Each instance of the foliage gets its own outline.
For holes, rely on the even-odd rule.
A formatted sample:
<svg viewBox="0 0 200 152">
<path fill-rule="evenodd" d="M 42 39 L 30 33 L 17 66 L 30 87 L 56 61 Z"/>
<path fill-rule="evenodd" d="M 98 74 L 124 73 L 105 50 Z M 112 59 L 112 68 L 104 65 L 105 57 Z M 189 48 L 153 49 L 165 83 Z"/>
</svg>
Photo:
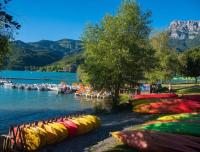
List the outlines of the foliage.
<svg viewBox="0 0 200 152">
<path fill-rule="evenodd" d="M 13 32 L 15 29 L 19 29 L 21 27 L 19 23 L 13 20 L 13 16 L 12 16 L 6 12 L 6 7 L 7 3 L 11 0 L 1 0 L 0 3 L 0 69 L 2 68 L 4 60 L 9 51 L 9 43 L 8 45 L 9 40 L 12 36 Z"/>
<path fill-rule="evenodd" d="M 197 77 L 199 77 L 200 75 L 200 47 L 198 48 L 191 49 L 187 51 L 186 51 L 180 55 L 179 59 L 180 61 L 180 73 L 184 75 L 184 76 L 191 77 L 195 77 L 196 81 L 197 84 Z"/>
<path fill-rule="evenodd" d="M 20 29 L 20 27 L 21 27 L 19 23 L 14 20 L 12 15 L 8 14 L 6 11 L 6 5 L 12 0 L 0 0 L 0 35 L 3 36 L 10 37 L 12 34 L 14 29 Z"/>
<path fill-rule="evenodd" d="M 199 47 L 200 45 L 200 35 L 199 35 L 193 39 L 188 39 L 180 40 L 174 39 L 170 39 L 169 42 L 170 47 L 175 49 L 179 52 L 183 52 L 188 49 L 196 47 Z"/>
<path fill-rule="evenodd" d="M 89 75 L 88 74 L 84 69 L 83 65 L 79 65 L 78 69 L 77 70 L 78 77 L 82 82 L 84 85 L 90 84 L 89 83 Z"/>
<path fill-rule="evenodd" d="M 4 58 L 8 51 L 9 45 L 8 46 L 8 41 L 7 37 L 3 36 L 0 36 L 0 70 L 3 66 Z"/>
<path fill-rule="evenodd" d="M 162 33 L 158 33 L 151 38 L 151 44 L 153 48 L 154 48 L 156 52 L 155 54 L 156 60 L 154 61 L 155 65 L 154 70 L 153 68 L 151 72 L 146 73 L 146 76 L 151 83 L 154 83 L 161 80 L 168 80 L 172 78 L 177 72 L 178 68 L 178 63 L 177 61 L 178 55 L 175 51 L 170 48 L 169 43 L 169 37 L 167 32 L 160 32 Z"/>
<path fill-rule="evenodd" d="M 132 100 L 131 96 L 129 94 L 123 93 L 124 94 L 120 94 L 120 103 L 127 103 L 131 100 Z"/>
<path fill-rule="evenodd" d="M 85 51 L 85 62 L 82 68 L 87 73 L 89 82 L 95 89 L 99 90 L 104 89 L 111 93 L 114 107 L 119 103 L 119 89 L 128 83 L 134 83 L 142 79 L 144 75 L 144 71 L 148 70 L 151 66 L 152 60 L 154 55 L 154 51 L 150 48 L 148 39 L 150 31 L 149 22 L 150 24 L 149 18 L 150 14 L 149 12 L 143 13 L 138 6 L 135 1 L 131 0 L 129 1 L 123 1 L 120 8 L 118 12 L 115 16 L 106 15 L 99 25 L 89 25 L 86 29 L 83 35 L 83 44 Z"/>
<path fill-rule="evenodd" d="M 75 54 L 79 53 L 82 49 L 81 46 L 81 42 L 77 40 L 63 39 L 64 40 L 52 41 L 44 40 L 32 43 L 25 43 L 21 41 L 14 41 L 10 43 L 11 49 L 11 53 L 6 61 L 5 66 L 5 68 L 9 69 L 22 70 L 37 70 L 42 66 L 51 65 L 40 69 L 46 71 L 55 71 L 57 70 L 66 67 L 62 65 L 64 65 L 66 60 L 74 60 Z M 51 66 L 52 63 L 55 63 L 55 66 Z M 62 60 L 58 63 L 56 62 L 60 60 Z M 72 57 L 68 56 L 72 55 Z M 73 61 L 68 61 L 71 62 Z"/>
<path fill-rule="evenodd" d="M 71 72 L 76 72 L 77 68 L 78 65 L 82 64 L 84 60 L 83 56 L 83 52 L 78 52 L 80 53 L 76 53 L 71 55 L 66 56 L 62 59 L 47 66 L 40 67 L 39 70 L 44 71 L 60 71 L 65 70 Z"/>
</svg>

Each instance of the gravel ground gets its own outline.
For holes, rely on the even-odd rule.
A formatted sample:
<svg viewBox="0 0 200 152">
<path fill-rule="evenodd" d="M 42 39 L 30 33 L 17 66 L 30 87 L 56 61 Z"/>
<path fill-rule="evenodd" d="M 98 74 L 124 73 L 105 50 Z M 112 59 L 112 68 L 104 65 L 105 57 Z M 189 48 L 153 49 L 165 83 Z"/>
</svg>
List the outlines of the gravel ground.
<svg viewBox="0 0 200 152">
<path fill-rule="evenodd" d="M 101 152 L 106 151 L 113 147 L 114 144 L 115 146 L 115 139 L 111 138 L 109 133 L 113 131 L 117 131 L 122 130 L 133 125 L 142 123 L 146 120 L 148 120 L 150 116 L 145 115 L 141 115 L 134 113 L 130 112 L 126 112 L 124 113 L 112 114 L 101 116 L 100 117 L 102 121 L 102 123 L 101 127 L 96 130 L 85 135 L 80 136 L 66 140 L 61 143 L 55 145 L 49 146 L 39 151 L 42 152 L 81 152 L 85 151 L 86 152 L 90 151 L 97 152 Z"/>
</svg>

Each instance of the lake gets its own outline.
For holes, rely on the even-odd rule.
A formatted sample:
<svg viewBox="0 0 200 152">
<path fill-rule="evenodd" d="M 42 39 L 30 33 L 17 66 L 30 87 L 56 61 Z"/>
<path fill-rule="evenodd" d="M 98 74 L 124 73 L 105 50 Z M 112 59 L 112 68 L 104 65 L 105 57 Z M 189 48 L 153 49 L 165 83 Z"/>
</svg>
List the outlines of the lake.
<svg viewBox="0 0 200 152">
<path fill-rule="evenodd" d="M 74 94 L 63 95 L 59 95 L 55 92 L 45 92 L 33 91 L 13 89 L 9 88 L 5 88 L 1 86 L 0 89 L 0 134 L 7 132 L 10 125 L 14 125 L 37 120 L 42 120 L 54 117 L 66 115 L 73 112 L 87 110 L 91 110 L 92 105 L 90 101 L 82 101 L 74 96 Z M 13 78 L 24 78 L 22 79 L 13 79 L 12 81 L 15 83 L 26 83 L 30 84 L 39 83 L 60 83 L 62 80 L 70 84 L 77 81 L 77 77 L 75 73 L 68 73 L 62 72 L 64 73 L 54 72 L 40 72 L 18 71 L 0 71 L 0 77 Z"/>
</svg>

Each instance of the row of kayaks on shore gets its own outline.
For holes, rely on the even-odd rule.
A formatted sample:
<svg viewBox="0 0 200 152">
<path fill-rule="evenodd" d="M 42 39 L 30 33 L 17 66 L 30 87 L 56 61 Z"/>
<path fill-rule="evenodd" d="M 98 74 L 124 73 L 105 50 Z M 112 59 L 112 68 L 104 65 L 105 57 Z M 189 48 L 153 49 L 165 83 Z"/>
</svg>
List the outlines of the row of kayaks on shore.
<svg viewBox="0 0 200 152">
<path fill-rule="evenodd" d="M 47 145 L 49 145 L 57 143 L 62 141 L 68 138 L 71 138 L 75 136 L 85 134 L 99 127 L 100 127 L 101 123 L 100 119 L 96 116 L 90 115 L 81 115 L 83 116 L 71 117 L 69 118 L 65 117 L 50 121 L 46 122 L 39 122 L 27 125 L 18 126 L 18 127 L 11 128 L 9 134 L 6 139 L 4 143 L 7 143 L 7 146 L 4 145 L 4 151 L 17 150 L 34 151 L 39 149 Z M 10 142 L 7 141 L 9 140 Z"/>
<path fill-rule="evenodd" d="M 143 124 L 135 126 L 133 128 L 126 130 L 122 131 L 112 132 L 112 136 L 118 140 L 119 141 L 131 147 L 140 151 L 164 152 L 199 152 L 200 150 L 200 113 L 180 113 L 182 114 L 177 114 L 161 116 L 156 119 L 152 121 L 147 122 Z"/>
</svg>

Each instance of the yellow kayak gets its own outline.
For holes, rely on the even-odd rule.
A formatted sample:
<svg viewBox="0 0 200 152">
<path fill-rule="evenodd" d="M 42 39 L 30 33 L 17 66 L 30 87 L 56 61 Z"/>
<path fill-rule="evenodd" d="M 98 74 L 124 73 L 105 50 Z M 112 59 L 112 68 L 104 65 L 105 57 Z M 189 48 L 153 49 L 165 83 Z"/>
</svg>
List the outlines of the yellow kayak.
<svg viewBox="0 0 200 152">
<path fill-rule="evenodd" d="M 162 116 L 158 118 L 157 119 L 157 120 L 161 121 L 165 121 L 180 120 L 186 120 L 191 118 L 195 116 L 196 115 L 198 115 L 198 113 L 184 113 L 180 114 L 176 114 L 172 115 Z"/>
<path fill-rule="evenodd" d="M 86 133 L 92 130 L 94 126 L 93 125 L 89 119 L 82 117 L 78 119 L 80 120 L 79 121 L 85 125 L 85 133 Z"/>
<path fill-rule="evenodd" d="M 36 128 L 39 136 L 41 140 L 40 147 L 42 147 L 46 145 L 47 143 L 47 132 L 45 131 L 46 130 L 40 127 L 36 126 L 35 128 Z"/>
<path fill-rule="evenodd" d="M 39 135 L 37 129 L 36 129 L 32 127 L 28 128 L 24 127 L 22 130 L 22 133 L 24 145 L 26 150 L 29 151 L 34 151 L 40 148 L 41 142 L 40 136 Z"/>
<path fill-rule="evenodd" d="M 47 125 L 51 126 L 54 130 L 55 129 L 57 135 L 57 139 L 59 139 L 56 141 L 61 141 L 67 138 L 68 134 L 68 131 L 63 124 L 57 123 L 51 123 Z"/>
<path fill-rule="evenodd" d="M 71 118 L 73 119 L 69 119 L 78 126 L 78 133 L 76 134 L 80 135 L 86 133 L 87 127 L 86 129 L 87 125 L 86 127 L 87 124 L 86 124 L 79 119 L 81 118 Z"/>
<path fill-rule="evenodd" d="M 43 129 L 47 132 L 47 136 L 46 140 L 47 144 L 53 144 L 57 142 L 57 134 L 54 128 L 46 124 L 45 124 Z"/>
<path fill-rule="evenodd" d="M 99 127 L 101 123 L 99 118 L 95 116 L 89 115 L 84 116 L 82 117 L 89 119 L 87 120 L 91 120 L 90 121 L 93 125 L 94 128 L 92 129 L 98 128 Z"/>
</svg>

